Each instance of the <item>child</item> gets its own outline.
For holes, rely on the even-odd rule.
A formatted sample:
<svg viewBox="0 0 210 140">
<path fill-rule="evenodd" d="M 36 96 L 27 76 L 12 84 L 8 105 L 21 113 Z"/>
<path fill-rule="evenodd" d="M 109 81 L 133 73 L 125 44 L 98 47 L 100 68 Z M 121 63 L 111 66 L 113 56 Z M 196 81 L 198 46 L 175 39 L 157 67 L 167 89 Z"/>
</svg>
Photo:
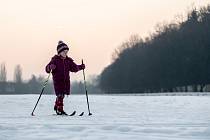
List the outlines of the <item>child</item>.
<svg viewBox="0 0 210 140">
<path fill-rule="evenodd" d="M 62 41 L 59 41 L 57 47 L 57 53 L 59 54 L 54 56 L 46 67 L 46 71 L 48 74 L 52 70 L 53 79 L 54 89 L 57 97 L 55 102 L 54 109 L 56 111 L 57 115 L 68 115 L 64 110 L 63 108 L 64 104 L 63 105 L 63 100 L 65 96 L 70 94 L 70 77 L 69 72 L 77 72 L 83 69 L 85 69 L 85 65 L 83 64 L 79 65 L 75 64 L 71 58 L 67 56 L 67 54 L 69 50 L 68 46 Z"/>
</svg>

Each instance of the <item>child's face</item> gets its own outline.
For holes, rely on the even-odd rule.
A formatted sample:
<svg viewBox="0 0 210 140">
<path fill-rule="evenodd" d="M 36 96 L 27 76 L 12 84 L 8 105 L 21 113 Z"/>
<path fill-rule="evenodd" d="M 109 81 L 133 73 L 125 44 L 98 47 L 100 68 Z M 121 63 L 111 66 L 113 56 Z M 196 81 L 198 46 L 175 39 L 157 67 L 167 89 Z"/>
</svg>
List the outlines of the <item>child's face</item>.
<svg viewBox="0 0 210 140">
<path fill-rule="evenodd" d="M 60 55 L 65 58 L 66 58 L 68 51 L 69 50 L 65 50 L 61 52 Z"/>
</svg>

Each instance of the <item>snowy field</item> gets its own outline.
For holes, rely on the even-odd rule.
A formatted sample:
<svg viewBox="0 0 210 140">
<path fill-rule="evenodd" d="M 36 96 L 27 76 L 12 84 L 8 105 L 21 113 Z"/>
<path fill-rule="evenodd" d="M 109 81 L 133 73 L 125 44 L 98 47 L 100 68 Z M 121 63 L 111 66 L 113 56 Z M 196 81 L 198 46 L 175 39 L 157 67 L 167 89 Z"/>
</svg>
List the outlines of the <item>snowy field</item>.
<svg viewBox="0 0 210 140">
<path fill-rule="evenodd" d="M 67 113 L 71 113 L 75 109 L 78 113 L 85 111 L 86 114 L 82 117 L 78 116 L 54 116 L 53 106 L 55 97 L 54 95 L 43 95 L 35 112 L 36 117 L 30 115 L 39 95 L 0 95 L 0 140 L 210 140 L 210 96 L 138 96 L 98 95 L 93 95 L 89 96 L 90 104 L 90 108 L 93 115 L 88 117 L 87 112 L 86 95 L 72 95 L 65 99 L 65 104 L 64 108 Z"/>
</svg>

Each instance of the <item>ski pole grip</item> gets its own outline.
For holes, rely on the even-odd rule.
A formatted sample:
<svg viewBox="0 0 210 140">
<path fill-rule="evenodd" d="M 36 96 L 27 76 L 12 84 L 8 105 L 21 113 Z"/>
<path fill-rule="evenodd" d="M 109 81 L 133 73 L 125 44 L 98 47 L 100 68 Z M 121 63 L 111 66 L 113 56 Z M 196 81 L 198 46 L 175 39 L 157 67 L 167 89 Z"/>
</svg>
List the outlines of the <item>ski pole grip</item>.
<svg viewBox="0 0 210 140">
<path fill-rule="evenodd" d="M 82 60 L 82 64 L 85 64 L 83 62 L 83 58 Z"/>
</svg>

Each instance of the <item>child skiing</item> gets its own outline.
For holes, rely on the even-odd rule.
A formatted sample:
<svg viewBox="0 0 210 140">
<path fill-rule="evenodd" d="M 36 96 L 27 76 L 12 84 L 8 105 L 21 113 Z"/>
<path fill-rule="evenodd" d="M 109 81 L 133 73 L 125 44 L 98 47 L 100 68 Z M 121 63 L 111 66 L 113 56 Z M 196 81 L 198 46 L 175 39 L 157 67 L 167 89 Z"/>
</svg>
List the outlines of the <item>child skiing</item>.
<svg viewBox="0 0 210 140">
<path fill-rule="evenodd" d="M 64 105 L 63 100 L 65 96 L 70 94 L 70 76 L 69 72 L 77 72 L 86 68 L 84 64 L 78 65 L 77 64 L 73 62 L 73 59 L 67 56 L 67 54 L 69 50 L 68 46 L 62 41 L 59 41 L 57 47 L 57 52 L 58 54 L 54 56 L 46 67 L 46 69 L 45 67 L 47 73 L 51 73 L 49 72 L 52 71 L 54 88 L 56 96 L 57 96 L 56 99 L 54 107 L 54 111 L 55 110 L 57 115 L 69 115 L 64 111 L 63 107 Z"/>
</svg>

